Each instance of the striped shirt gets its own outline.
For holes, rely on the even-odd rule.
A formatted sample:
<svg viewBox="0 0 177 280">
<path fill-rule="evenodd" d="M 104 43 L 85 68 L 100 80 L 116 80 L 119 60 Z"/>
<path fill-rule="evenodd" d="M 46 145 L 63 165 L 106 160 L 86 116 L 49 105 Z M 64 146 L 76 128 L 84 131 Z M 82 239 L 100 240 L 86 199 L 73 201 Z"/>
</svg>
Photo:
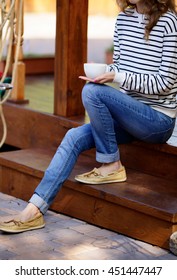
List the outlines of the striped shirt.
<svg viewBox="0 0 177 280">
<path fill-rule="evenodd" d="M 109 66 L 109 71 L 116 71 L 114 82 L 118 82 L 120 90 L 136 99 L 173 118 L 176 117 L 177 111 L 177 103 L 176 99 L 177 89 L 177 16 L 173 13 L 169 11 L 160 17 L 157 23 L 153 28 L 147 41 L 144 37 L 146 18 L 143 14 L 139 14 L 134 10 L 130 10 L 129 15 L 122 12 L 118 15 L 115 27 L 114 36 L 114 54 L 113 56 L 114 64 Z"/>
</svg>

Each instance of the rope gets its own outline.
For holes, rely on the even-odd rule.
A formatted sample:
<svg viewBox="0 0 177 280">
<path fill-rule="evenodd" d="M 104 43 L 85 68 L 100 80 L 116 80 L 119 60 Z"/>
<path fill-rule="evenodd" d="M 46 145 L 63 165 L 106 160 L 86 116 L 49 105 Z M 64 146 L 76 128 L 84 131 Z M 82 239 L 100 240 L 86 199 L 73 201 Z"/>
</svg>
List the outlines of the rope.
<svg viewBox="0 0 177 280">
<path fill-rule="evenodd" d="M 7 136 L 7 127 L 3 111 L 2 106 L 1 104 L 0 107 L 0 113 L 3 129 L 3 134 L 0 144 L 0 148 L 1 148 L 5 141 Z"/>
<path fill-rule="evenodd" d="M 6 63 L 3 75 L 0 82 L 4 81 L 4 80 L 6 76 L 10 65 L 12 52 L 13 40 L 14 30 L 15 8 L 15 4 L 16 0 L 12 0 L 11 3 L 8 13 L 6 12 L 5 7 L 6 9 L 6 4 L 4 0 L 3 0 L 1 1 L 0 2 L 0 6 L 2 11 L 5 15 L 0 27 L 0 33 L 4 32 L 3 31 L 3 29 L 7 24 L 6 31 L 1 47 L 0 60 L 2 55 L 3 49 L 6 43 L 8 40 L 8 47 L 7 54 Z M 19 7 L 19 14 L 17 30 L 18 30 L 17 35 L 17 43 L 15 55 L 14 64 L 12 72 L 12 84 L 14 84 L 15 79 L 16 75 L 16 71 L 18 62 L 18 58 L 20 49 L 21 38 L 22 32 L 22 27 L 23 5 L 23 0 L 20 0 Z M 2 123 L 3 130 L 3 134 L 2 138 L 0 142 L 0 149 L 2 146 L 5 142 L 7 135 L 7 127 L 3 111 L 2 104 L 6 102 L 6 100 L 10 97 L 11 91 L 11 89 L 7 89 L 6 91 L 5 89 L 5 95 L 3 96 L 3 100 L 0 101 L 0 115 Z M 7 40 L 8 33 L 9 31 L 9 39 Z"/>
<path fill-rule="evenodd" d="M 19 9 L 19 14 L 18 27 L 18 31 L 17 35 L 18 35 L 17 41 L 17 45 L 16 49 L 15 58 L 13 71 L 12 80 L 12 84 L 13 84 L 15 80 L 16 74 L 17 70 L 16 72 L 18 62 L 18 58 L 20 49 L 21 38 L 22 32 L 22 24 L 23 8 L 23 0 L 20 0 Z"/>
</svg>

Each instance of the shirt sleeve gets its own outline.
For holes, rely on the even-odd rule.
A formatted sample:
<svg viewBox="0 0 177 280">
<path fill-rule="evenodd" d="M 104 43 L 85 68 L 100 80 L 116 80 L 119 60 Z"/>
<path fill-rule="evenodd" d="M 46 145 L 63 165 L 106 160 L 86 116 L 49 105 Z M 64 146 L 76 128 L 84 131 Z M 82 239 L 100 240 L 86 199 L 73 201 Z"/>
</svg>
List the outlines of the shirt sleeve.
<svg viewBox="0 0 177 280">
<path fill-rule="evenodd" d="M 127 90 L 140 92 L 141 94 L 154 95 L 166 95 L 172 88 L 174 84 L 177 79 L 177 32 L 169 34 L 168 34 L 164 37 L 164 41 L 162 59 L 161 64 L 159 68 L 159 70 L 157 74 L 146 74 L 126 73 L 124 83 L 123 81 L 122 86 Z"/>
<path fill-rule="evenodd" d="M 118 83 L 126 91 L 130 91 L 140 93 L 150 97 L 157 98 L 160 96 L 167 95 L 169 91 L 173 88 L 174 85 L 177 80 L 177 25 L 174 24 L 167 28 L 164 36 L 162 55 L 161 64 L 157 73 L 135 73 L 130 71 L 126 72 L 120 71 L 120 50 L 118 34 L 117 30 L 115 25 L 114 38 L 114 52 L 113 59 L 114 63 L 109 66 L 109 71 L 115 71 L 115 75 L 114 82 Z"/>
</svg>

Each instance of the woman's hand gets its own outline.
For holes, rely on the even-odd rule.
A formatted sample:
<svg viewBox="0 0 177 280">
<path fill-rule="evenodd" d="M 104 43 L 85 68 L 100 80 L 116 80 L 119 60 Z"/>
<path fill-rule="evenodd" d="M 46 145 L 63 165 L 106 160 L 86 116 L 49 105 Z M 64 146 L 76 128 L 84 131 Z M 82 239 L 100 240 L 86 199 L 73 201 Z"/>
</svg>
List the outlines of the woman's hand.
<svg viewBox="0 0 177 280">
<path fill-rule="evenodd" d="M 97 83 L 103 84 L 104 83 L 113 82 L 115 76 L 115 72 L 108 72 L 106 73 L 105 73 L 99 76 L 94 79 L 94 82 Z"/>
<path fill-rule="evenodd" d="M 105 73 L 99 76 L 94 79 L 89 78 L 85 76 L 79 76 L 80 79 L 90 82 L 103 84 L 104 83 L 113 82 L 115 76 L 115 72 L 109 72 Z"/>
</svg>

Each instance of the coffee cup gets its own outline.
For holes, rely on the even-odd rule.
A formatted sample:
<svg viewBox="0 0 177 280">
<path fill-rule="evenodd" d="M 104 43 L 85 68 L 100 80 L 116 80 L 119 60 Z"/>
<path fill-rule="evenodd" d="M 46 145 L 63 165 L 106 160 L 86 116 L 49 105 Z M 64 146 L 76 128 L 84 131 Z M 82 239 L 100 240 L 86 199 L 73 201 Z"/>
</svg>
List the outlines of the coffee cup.
<svg viewBox="0 0 177 280">
<path fill-rule="evenodd" d="M 84 63 L 84 71 L 86 76 L 91 79 L 94 79 L 100 75 L 104 74 L 106 72 L 107 64 L 97 63 Z"/>
</svg>

